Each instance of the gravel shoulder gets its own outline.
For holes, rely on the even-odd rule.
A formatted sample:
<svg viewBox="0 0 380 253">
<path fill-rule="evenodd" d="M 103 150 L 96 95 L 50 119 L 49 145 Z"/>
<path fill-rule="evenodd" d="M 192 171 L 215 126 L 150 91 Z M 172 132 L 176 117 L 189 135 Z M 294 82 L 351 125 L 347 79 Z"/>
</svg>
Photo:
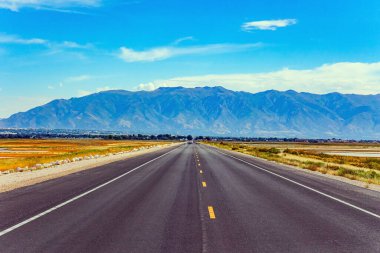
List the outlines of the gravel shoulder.
<svg viewBox="0 0 380 253">
<path fill-rule="evenodd" d="M 63 176 L 85 170 L 93 168 L 110 163 L 117 161 L 126 159 L 148 153 L 156 151 L 160 149 L 182 144 L 180 143 L 172 143 L 174 144 L 160 145 L 149 148 L 144 148 L 136 151 L 132 151 L 120 154 L 113 155 L 109 156 L 100 157 L 95 159 L 88 160 L 84 160 L 73 162 L 39 170 L 12 173 L 8 174 L 4 174 L 0 175 L 0 192 L 5 192 L 13 190 L 19 188 L 32 185 Z"/>
</svg>

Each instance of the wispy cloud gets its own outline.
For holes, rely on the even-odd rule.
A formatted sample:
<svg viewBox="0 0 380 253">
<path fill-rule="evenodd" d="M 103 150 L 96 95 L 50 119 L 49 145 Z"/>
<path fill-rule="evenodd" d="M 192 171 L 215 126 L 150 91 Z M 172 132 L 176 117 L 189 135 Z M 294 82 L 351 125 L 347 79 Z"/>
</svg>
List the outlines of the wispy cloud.
<svg viewBox="0 0 380 253">
<path fill-rule="evenodd" d="M 182 42 L 189 41 L 193 41 L 196 39 L 192 36 L 186 36 L 188 37 L 183 37 L 175 40 L 172 44 L 173 45 L 178 45 L 182 43 Z"/>
<path fill-rule="evenodd" d="M 64 85 L 63 82 L 61 82 L 56 85 L 49 85 L 46 87 L 50 90 L 55 90 L 57 88 L 63 88 Z"/>
<path fill-rule="evenodd" d="M 159 80 L 145 84 L 141 84 L 135 89 L 140 89 L 151 90 L 163 86 L 176 86 L 193 87 L 206 85 L 211 86 L 221 85 L 229 89 L 253 92 L 257 92 L 271 89 L 282 90 L 282 91 L 291 89 L 299 91 L 316 93 L 320 94 L 332 92 L 363 94 L 380 94 L 380 90 L 379 86 L 380 80 L 380 62 L 372 63 L 348 62 L 340 62 L 342 63 L 327 64 L 311 69 L 298 70 L 284 69 L 277 71 L 264 73 L 216 75 L 194 76 L 173 78 L 166 80 Z"/>
<path fill-rule="evenodd" d="M 88 49 L 93 47 L 92 44 L 80 44 L 76 42 L 71 41 L 55 42 L 40 38 L 23 38 L 17 35 L 0 33 L 0 44 L 10 44 L 31 45 L 44 45 L 48 47 L 54 48 L 81 49 Z"/>
<path fill-rule="evenodd" d="M 162 84 L 159 80 L 158 82 L 142 83 L 138 85 L 138 86 L 133 89 L 139 91 L 145 90 L 146 91 L 151 91 L 157 89 L 159 87 L 163 87 L 167 85 Z"/>
<path fill-rule="evenodd" d="M 181 47 L 171 46 L 163 47 L 159 47 L 141 51 L 137 51 L 129 48 L 123 47 L 120 48 L 119 57 L 127 62 L 150 62 L 163 60 L 174 57 L 188 55 L 214 54 L 228 53 L 233 52 L 241 51 L 262 46 L 262 43 L 257 43 L 253 44 L 214 44 L 198 46 Z"/>
<path fill-rule="evenodd" d="M 27 39 L 21 38 L 16 35 L 2 34 L 0 34 L 0 44 L 21 44 L 28 45 L 32 44 L 39 45 L 44 45 L 48 44 L 48 41 L 44 40 L 45 39 L 35 38 Z"/>
<path fill-rule="evenodd" d="M 107 86 L 104 87 L 99 87 L 92 91 L 88 90 L 78 90 L 78 95 L 81 96 L 85 96 L 95 93 L 111 90 L 116 90 L 120 88 L 114 88 Z"/>
<path fill-rule="evenodd" d="M 79 7 L 96 7 L 101 4 L 101 0 L 0 0 L 0 8 L 7 9 L 14 11 L 18 11 L 23 8 L 46 9 L 55 10 L 59 10 L 64 8 Z M 64 10 L 67 11 L 69 10 Z"/>
<path fill-rule="evenodd" d="M 297 19 L 281 19 L 277 20 L 267 20 L 257 21 L 247 22 L 242 25 L 242 29 L 243 31 L 260 30 L 273 30 L 271 31 L 277 30 L 277 28 L 285 27 L 296 24 L 297 23 Z"/>
<path fill-rule="evenodd" d="M 62 48 L 66 48 L 79 49 L 89 49 L 93 47 L 93 45 L 88 43 L 86 44 L 80 44 L 75 42 L 69 41 L 64 41 L 60 43 L 52 43 L 56 46 L 58 46 Z"/>
<path fill-rule="evenodd" d="M 25 46 L 38 46 L 40 50 L 44 50 L 44 54 L 49 56 L 62 53 L 66 53 L 71 52 L 69 53 L 77 58 L 82 59 L 87 58 L 81 53 L 85 50 L 95 50 L 95 48 L 91 43 L 84 44 L 80 44 L 76 42 L 70 41 L 64 41 L 60 42 L 52 41 L 40 38 L 23 38 L 17 35 L 8 34 L 0 33 L 0 44 L 5 44 Z"/>
<path fill-rule="evenodd" d="M 87 75 L 80 75 L 78 76 L 74 76 L 66 78 L 66 80 L 64 81 L 69 82 L 79 82 L 89 80 L 93 78 L 93 76 Z"/>
</svg>

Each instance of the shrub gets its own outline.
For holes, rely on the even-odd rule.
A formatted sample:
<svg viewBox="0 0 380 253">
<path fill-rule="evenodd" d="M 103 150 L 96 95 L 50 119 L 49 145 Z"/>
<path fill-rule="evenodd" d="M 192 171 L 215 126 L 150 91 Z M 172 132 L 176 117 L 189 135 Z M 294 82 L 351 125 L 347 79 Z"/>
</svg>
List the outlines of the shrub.
<svg viewBox="0 0 380 253">
<path fill-rule="evenodd" d="M 336 171 L 339 170 L 340 167 L 339 166 L 331 165 L 327 165 L 326 168 L 332 170 Z"/>
<path fill-rule="evenodd" d="M 337 170 L 337 175 L 342 176 L 344 176 L 346 174 L 347 170 L 345 168 L 339 167 L 338 172 Z"/>
<path fill-rule="evenodd" d="M 268 152 L 274 154 L 278 154 L 282 152 L 278 149 L 273 147 L 269 149 Z"/>
<path fill-rule="evenodd" d="M 365 162 L 368 168 L 373 169 L 375 169 L 380 170 L 380 159 L 369 158 L 365 160 Z"/>
<path fill-rule="evenodd" d="M 323 166 L 323 163 L 318 162 L 306 161 L 308 162 L 303 162 L 303 167 L 309 170 L 315 171 L 319 169 L 319 168 Z"/>
</svg>

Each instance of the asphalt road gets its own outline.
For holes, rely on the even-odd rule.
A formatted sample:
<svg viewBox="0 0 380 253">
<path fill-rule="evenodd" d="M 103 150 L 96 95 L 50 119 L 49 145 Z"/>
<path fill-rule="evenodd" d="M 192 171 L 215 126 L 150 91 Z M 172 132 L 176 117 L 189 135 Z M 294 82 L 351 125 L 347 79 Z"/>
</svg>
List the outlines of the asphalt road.
<svg viewBox="0 0 380 253">
<path fill-rule="evenodd" d="M 186 144 L 84 171 L 6 193 L 0 193 L 0 252 L 159 252 L 309 252 L 380 252 L 380 193 L 289 168 L 258 159 L 197 144 Z"/>
</svg>

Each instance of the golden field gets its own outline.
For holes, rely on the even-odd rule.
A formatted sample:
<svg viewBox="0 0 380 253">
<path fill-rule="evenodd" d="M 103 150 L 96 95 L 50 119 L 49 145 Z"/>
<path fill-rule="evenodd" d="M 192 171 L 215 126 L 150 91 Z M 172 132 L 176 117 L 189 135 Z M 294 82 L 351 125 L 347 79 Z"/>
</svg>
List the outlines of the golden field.
<svg viewBox="0 0 380 253">
<path fill-rule="evenodd" d="M 257 143 L 229 142 L 206 142 L 217 147 L 240 152 L 269 160 L 314 171 L 318 171 L 324 174 L 328 174 L 340 176 L 361 181 L 368 183 L 380 184 L 380 144 L 352 143 L 308 143 L 274 142 Z"/>
<path fill-rule="evenodd" d="M 31 168 L 37 164 L 42 164 L 81 157 L 82 158 L 87 156 L 104 155 L 114 153 L 130 151 L 138 148 L 147 147 L 170 143 L 163 141 L 151 141 L 117 140 L 82 139 L 27 139 L 2 139 L 0 142 L 0 171 L 13 170 L 17 168 Z"/>
</svg>

